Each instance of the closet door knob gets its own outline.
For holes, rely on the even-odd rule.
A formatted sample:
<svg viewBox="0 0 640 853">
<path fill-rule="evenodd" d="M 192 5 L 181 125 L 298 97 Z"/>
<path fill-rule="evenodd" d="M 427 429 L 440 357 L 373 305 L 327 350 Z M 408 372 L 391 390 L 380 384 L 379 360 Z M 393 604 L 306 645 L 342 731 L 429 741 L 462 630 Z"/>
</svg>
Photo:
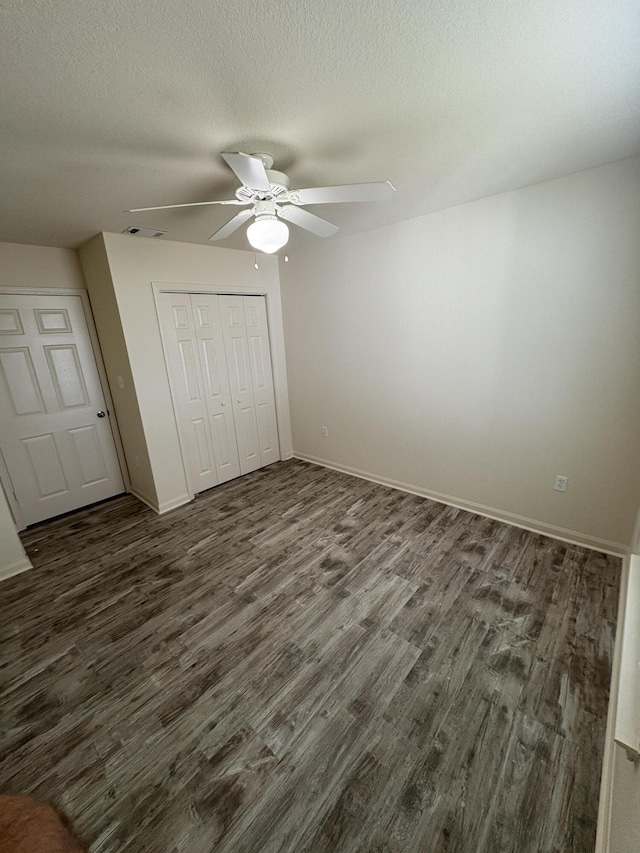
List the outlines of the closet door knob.
<svg viewBox="0 0 640 853">
<path fill-rule="evenodd" d="M 103 410 L 97 412 L 97 417 L 102 418 L 103 418 L 107 415 L 106 414 Z"/>
<path fill-rule="evenodd" d="M 221 401 L 221 405 L 220 403 L 221 406 L 225 406 L 225 401 Z"/>
</svg>

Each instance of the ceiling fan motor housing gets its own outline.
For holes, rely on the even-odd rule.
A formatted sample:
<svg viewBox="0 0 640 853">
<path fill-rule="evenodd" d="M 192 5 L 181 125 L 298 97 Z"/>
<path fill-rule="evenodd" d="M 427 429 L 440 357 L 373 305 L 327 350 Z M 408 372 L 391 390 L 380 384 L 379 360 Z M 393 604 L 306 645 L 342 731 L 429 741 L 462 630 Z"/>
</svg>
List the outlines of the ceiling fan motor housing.
<svg viewBox="0 0 640 853">
<path fill-rule="evenodd" d="M 268 198 L 277 199 L 283 197 L 288 193 L 289 187 L 289 180 L 288 176 L 278 170 L 267 169 L 266 173 L 270 183 L 271 191 L 253 189 L 249 187 L 243 186 L 239 187 L 235 192 L 236 198 L 244 202 L 253 202 Z"/>
<path fill-rule="evenodd" d="M 268 199 L 270 200 L 260 200 L 255 202 L 253 212 L 256 217 L 269 216 L 274 217 L 277 212 L 275 201 Z"/>
</svg>

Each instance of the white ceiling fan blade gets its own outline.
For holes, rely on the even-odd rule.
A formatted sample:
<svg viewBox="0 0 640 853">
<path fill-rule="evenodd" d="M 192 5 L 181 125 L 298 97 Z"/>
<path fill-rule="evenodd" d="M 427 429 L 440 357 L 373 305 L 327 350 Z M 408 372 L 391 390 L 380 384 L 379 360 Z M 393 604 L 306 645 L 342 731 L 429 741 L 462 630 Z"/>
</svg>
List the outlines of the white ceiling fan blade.
<svg viewBox="0 0 640 853">
<path fill-rule="evenodd" d="M 242 205 L 249 204 L 249 201 L 245 202 L 235 199 L 230 200 L 211 201 L 196 203 L 190 203 L 173 205 L 169 205 L 132 209 L 123 211 L 129 213 L 168 209 L 213 205 Z"/>
<path fill-rule="evenodd" d="M 312 204 L 379 201 L 390 199 L 396 191 L 390 181 L 327 187 L 309 188 L 290 191 L 287 198 L 295 204 Z"/>
<path fill-rule="evenodd" d="M 260 158 L 240 152 L 222 152 L 221 155 L 239 179 L 243 185 L 251 189 L 257 190 L 270 191 L 270 182 L 264 164 Z"/>
<path fill-rule="evenodd" d="M 239 212 L 216 232 L 207 239 L 212 240 L 222 240 L 234 233 L 241 225 L 254 215 L 253 213 L 253 209 L 247 209 Z"/>
<path fill-rule="evenodd" d="M 340 228 L 314 214 L 293 205 L 285 205 L 278 208 L 278 213 L 282 218 L 295 224 L 302 228 L 311 232 L 321 237 L 333 236 Z"/>
</svg>

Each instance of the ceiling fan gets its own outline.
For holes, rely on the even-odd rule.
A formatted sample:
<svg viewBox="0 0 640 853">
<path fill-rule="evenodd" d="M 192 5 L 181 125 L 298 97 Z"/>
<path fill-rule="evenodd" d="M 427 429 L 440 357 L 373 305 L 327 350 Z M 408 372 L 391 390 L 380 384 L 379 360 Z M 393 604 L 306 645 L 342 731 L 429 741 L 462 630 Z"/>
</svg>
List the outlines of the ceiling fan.
<svg viewBox="0 0 640 853">
<path fill-rule="evenodd" d="M 304 209 L 305 205 L 331 203 L 377 201 L 390 199 L 396 190 L 389 181 L 380 182 L 289 190 L 289 178 L 283 173 L 272 168 L 274 161 L 270 155 L 261 153 L 224 152 L 220 154 L 239 179 L 242 185 L 235 191 L 235 199 L 131 209 L 128 213 L 221 204 L 242 206 L 248 208 L 239 212 L 209 238 L 212 242 L 226 239 L 253 216 L 254 220 L 247 229 L 247 237 L 252 248 L 271 254 L 286 245 L 290 233 L 286 223 L 290 222 L 321 237 L 327 237 L 336 233 L 338 227 Z"/>
</svg>

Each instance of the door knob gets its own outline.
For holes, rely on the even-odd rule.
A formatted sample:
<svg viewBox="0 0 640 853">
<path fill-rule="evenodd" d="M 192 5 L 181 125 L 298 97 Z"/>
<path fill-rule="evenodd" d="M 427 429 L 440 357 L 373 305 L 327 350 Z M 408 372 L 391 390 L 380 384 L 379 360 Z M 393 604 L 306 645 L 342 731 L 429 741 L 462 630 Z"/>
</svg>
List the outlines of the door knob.
<svg viewBox="0 0 640 853">
<path fill-rule="evenodd" d="M 104 418 L 106 415 L 105 411 L 101 411 L 103 410 L 97 412 L 97 417 L 102 418 Z"/>
<path fill-rule="evenodd" d="M 221 401 L 220 405 L 223 406 L 225 406 L 225 401 Z"/>
</svg>

